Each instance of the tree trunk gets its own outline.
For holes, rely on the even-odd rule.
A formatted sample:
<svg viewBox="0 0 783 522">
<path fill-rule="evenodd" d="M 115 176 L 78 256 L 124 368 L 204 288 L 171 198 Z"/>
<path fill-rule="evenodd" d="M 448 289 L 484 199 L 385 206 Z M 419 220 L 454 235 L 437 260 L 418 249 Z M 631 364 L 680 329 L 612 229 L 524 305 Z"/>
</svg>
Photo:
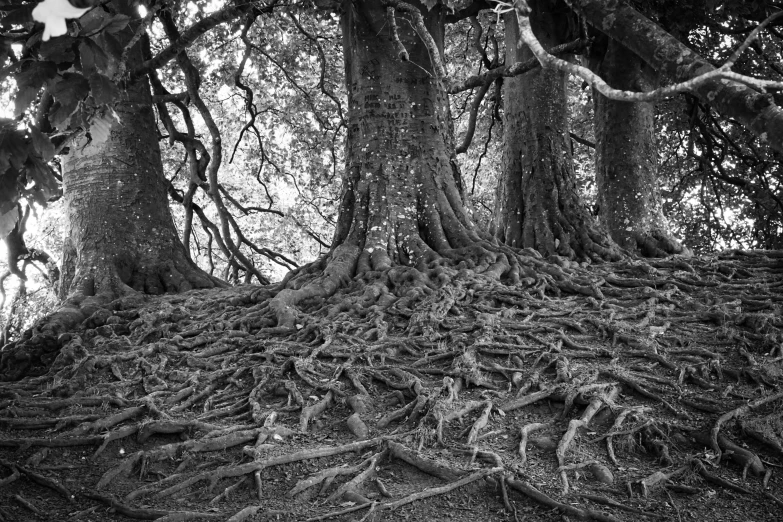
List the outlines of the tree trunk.
<svg viewBox="0 0 783 522">
<path fill-rule="evenodd" d="M 607 0 L 567 0 L 591 24 L 635 53 L 659 73 L 678 83 L 715 70 L 713 66 L 661 28 L 625 3 Z M 783 152 L 783 109 L 776 105 L 772 95 L 758 92 L 734 81 L 714 79 L 702 85 L 692 93 L 703 102 L 709 104 L 724 116 L 737 120 L 779 152 Z"/>
<path fill-rule="evenodd" d="M 63 260 L 64 272 L 61 296 L 72 295 L 117 297 L 133 290 L 153 294 L 216 286 L 217 281 L 201 271 L 188 257 L 177 235 L 169 209 L 160 152 L 148 84 L 146 80 L 137 82 L 115 108 L 122 122 L 113 125 L 107 142 L 95 144 L 84 138 L 71 145 L 69 154 L 63 158 L 63 179 L 67 226 Z"/>
<path fill-rule="evenodd" d="M 597 227 L 580 201 L 576 188 L 570 143 L 566 83 L 566 74 L 557 70 L 539 68 L 516 77 L 506 79 L 504 83 L 504 133 L 503 172 L 498 185 L 496 200 L 495 236 L 510 246 L 535 249 L 544 255 L 558 255 L 573 259 L 600 258 L 617 258 L 620 252 L 604 232 Z M 546 48 L 563 43 L 568 21 L 553 10 L 558 6 L 552 2 L 543 0 L 532 2 L 531 21 L 536 35 Z M 506 66 L 531 59 L 534 54 L 526 47 L 518 48 L 519 33 L 516 19 L 512 13 L 505 18 Z"/>
<path fill-rule="evenodd" d="M 663 214 L 661 198 L 657 182 L 657 147 L 655 135 L 655 107 L 653 103 L 633 103 L 608 99 L 594 89 L 596 150 L 596 179 L 598 195 L 599 221 L 609 232 L 616 243 L 631 252 L 650 257 L 660 257 L 684 252 L 683 247 L 670 235 L 667 222 Z M 609 39 L 606 50 L 597 72 L 613 88 L 631 91 L 648 91 L 654 89 L 656 81 L 654 73 L 640 58 L 616 41 Z"/>
<path fill-rule="evenodd" d="M 450 130 L 449 101 L 443 85 L 435 73 L 428 49 L 409 23 L 398 17 L 399 38 L 410 58 L 403 62 L 391 37 L 391 25 L 386 17 L 387 12 L 379 0 L 361 0 L 346 4 L 342 19 L 345 71 L 349 105 L 348 113 L 347 164 L 340 213 L 329 258 L 312 269 L 318 274 L 313 277 L 302 273 L 269 303 L 281 326 L 292 327 L 296 316 L 295 305 L 303 300 L 329 296 L 353 277 L 359 275 L 369 279 L 393 271 L 380 293 L 394 288 L 397 275 L 406 274 L 396 281 L 397 287 L 438 279 L 439 263 L 445 258 L 496 277 L 505 274 L 518 281 L 519 271 L 515 260 L 511 260 L 477 231 L 466 213 L 455 177 L 454 143 Z M 417 3 L 429 32 L 442 53 L 443 33 L 443 13 L 440 5 L 429 10 Z M 379 294 L 367 300 L 379 299 Z"/>
<path fill-rule="evenodd" d="M 194 288 L 210 288 L 223 283 L 200 270 L 190 259 L 176 232 L 168 206 L 167 191 L 148 81 L 145 77 L 132 84 L 113 107 L 121 120 L 112 126 L 109 139 L 99 144 L 84 137 L 72 144 L 69 152 L 62 160 L 67 229 L 64 245 L 62 282 L 60 288 L 61 299 L 67 297 L 78 302 L 81 298 L 96 296 L 105 301 L 136 291 L 152 294 L 182 291 Z M 137 16 L 130 2 L 118 1 L 114 7 L 131 16 Z M 141 50 L 139 44 L 131 53 L 131 67 L 141 61 Z M 119 35 L 121 42 L 129 42 L 133 32 L 130 26 Z"/>
</svg>

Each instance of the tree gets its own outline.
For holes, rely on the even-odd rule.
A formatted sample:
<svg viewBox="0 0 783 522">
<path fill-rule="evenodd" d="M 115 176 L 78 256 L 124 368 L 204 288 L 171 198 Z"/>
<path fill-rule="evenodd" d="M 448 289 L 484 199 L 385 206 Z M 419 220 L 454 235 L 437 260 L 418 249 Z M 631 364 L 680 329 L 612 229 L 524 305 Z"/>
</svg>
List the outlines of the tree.
<svg viewBox="0 0 783 522">
<path fill-rule="evenodd" d="M 64 273 L 61 296 L 82 297 L 98 296 L 109 300 L 136 291 L 152 294 L 198 288 L 209 288 L 223 285 L 220 281 L 207 275 L 190 260 L 176 232 L 170 213 L 150 93 L 146 79 L 142 79 L 122 93 L 122 99 L 113 106 L 120 123 L 113 125 L 106 141 L 100 142 L 84 137 L 73 143 L 63 161 L 63 179 L 68 233 L 64 249 Z"/>
<path fill-rule="evenodd" d="M 594 89 L 596 150 L 596 174 L 598 217 L 615 242 L 628 251 L 651 257 L 660 257 L 686 251 L 670 234 L 663 212 L 657 172 L 658 156 L 655 133 L 655 105 L 651 102 L 631 102 L 611 100 Z M 614 40 L 610 39 L 604 44 L 603 55 L 598 60 L 597 72 L 612 88 L 629 91 L 650 91 L 657 85 L 655 73 L 636 55 Z"/>
<path fill-rule="evenodd" d="M 503 174 L 498 183 L 495 225 L 497 238 L 516 248 L 533 248 L 545 255 L 556 255 L 580 259 L 617 258 L 621 255 L 604 231 L 597 227 L 579 199 L 574 178 L 569 127 L 565 72 L 554 69 L 537 69 L 507 80 L 504 85 L 504 141 Z M 565 4 L 542 0 L 531 3 L 531 24 L 542 45 L 552 47 L 565 43 L 569 26 Z M 516 18 L 512 12 L 505 15 L 506 65 L 524 62 L 535 57 L 528 48 L 519 46 L 519 32 Z"/>
<path fill-rule="evenodd" d="M 63 278 L 60 295 L 75 302 L 94 295 L 104 302 L 135 291 L 152 294 L 224 285 L 219 280 L 206 274 L 193 263 L 177 235 L 170 213 L 149 84 L 146 76 L 142 76 L 119 92 L 104 74 L 116 75 L 121 66 L 133 70 L 142 63 L 141 39 L 134 36 L 140 21 L 132 1 L 115 0 L 110 7 L 116 16 L 124 16 L 125 27 L 114 34 L 127 59 L 119 63 L 109 58 L 101 68 L 96 61 L 96 50 L 86 46 L 81 48 L 81 72 L 91 83 L 93 100 L 113 102 L 109 134 L 81 134 L 71 143 L 62 163 L 67 226 L 63 257 Z M 109 12 L 92 13 L 93 19 L 111 18 Z"/>
<path fill-rule="evenodd" d="M 631 7 L 623 3 L 604 0 L 571 0 L 571 4 L 594 26 L 632 51 L 661 75 L 665 75 L 676 82 L 692 82 L 689 87 L 683 86 L 683 91 L 688 90 L 704 102 L 710 104 L 725 117 L 733 118 L 769 143 L 771 147 L 779 152 L 783 152 L 783 109 L 777 105 L 773 96 L 759 92 L 756 88 L 768 83 L 761 79 L 754 81 L 746 77 L 742 82 L 733 79 L 727 74 L 721 77 L 718 70 L 704 59 Z"/>
<path fill-rule="evenodd" d="M 39 111 L 39 126 L 72 130 L 68 154 L 62 158 L 62 166 L 67 228 L 64 244 L 59 294 L 64 301 L 57 311 L 36 326 L 35 333 L 29 331 L 13 351 L 19 358 L 16 370 L 23 370 L 43 352 L 55 351 L 59 345 L 56 337 L 118 297 L 131 296 L 138 292 L 155 294 L 226 285 L 218 279 L 208 275 L 193 263 L 177 235 L 170 213 L 149 86 L 146 76 L 120 90 L 110 78 L 124 67 L 132 68 L 141 63 L 140 39 L 134 37 L 136 25 L 128 22 L 138 17 L 132 2 L 116 1 L 111 5 L 112 13 L 96 8 L 84 24 L 105 27 L 115 21 L 112 33 L 102 33 L 103 42 L 113 42 L 121 51 L 115 54 L 105 54 L 95 42 L 80 46 L 80 73 L 53 73 L 53 87 L 44 94 Z M 68 41 L 59 40 L 59 46 L 73 45 Z M 85 125 L 88 116 L 92 121 Z M 89 101 L 83 99 L 89 93 Z"/>
<path fill-rule="evenodd" d="M 420 4 L 383 3 L 379 0 L 363 0 L 346 9 L 341 18 L 348 103 L 347 161 L 340 212 L 329 257 L 311 268 L 324 274 L 299 287 L 313 274 L 301 274 L 295 286 L 281 291 L 270 303 L 279 325 L 289 327 L 294 325 L 297 313 L 293 307 L 304 300 L 328 298 L 353 277 L 376 280 L 377 292 L 360 301 L 362 307 L 369 307 L 390 291 L 403 292 L 408 284 L 419 289 L 410 292 L 431 292 L 432 281 L 447 277 L 439 264 L 464 263 L 470 267 L 481 265 L 497 278 L 512 270 L 511 260 L 476 230 L 466 213 L 458 187 L 453 140 L 450 130 L 448 100 L 444 85 L 445 73 L 442 62 L 445 10 L 437 5 L 429 9 Z M 412 24 L 397 24 L 397 14 L 401 10 L 413 19 Z"/>
</svg>

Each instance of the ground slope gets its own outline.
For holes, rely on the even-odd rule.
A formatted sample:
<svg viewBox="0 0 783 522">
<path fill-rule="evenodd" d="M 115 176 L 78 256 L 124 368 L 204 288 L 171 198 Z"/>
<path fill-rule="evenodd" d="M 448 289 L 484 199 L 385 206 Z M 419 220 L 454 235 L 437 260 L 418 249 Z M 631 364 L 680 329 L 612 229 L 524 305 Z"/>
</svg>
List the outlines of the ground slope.
<svg viewBox="0 0 783 522">
<path fill-rule="evenodd" d="M 466 520 L 779 520 L 783 507 L 783 318 L 783 253 L 731 252 L 709 258 L 550 267 L 557 286 L 531 281 L 507 286 L 469 270 L 456 274 L 445 287 L 431 286 L 417 298 L 388 298 L 365 310 L 356 305 L 367 288 L 357 282 L 326 302 L 303 303 L 303 321 L 294 328 L 260 327 L 272 289 L 202 290 L 144 300 L 125 298 L 97 311 L 78 328 L 31 354 L 22 379 L 0 383 L 0 520 Z M 16 356 L 9 346 L 0 367 L 8 373 Z"/>
</svg>

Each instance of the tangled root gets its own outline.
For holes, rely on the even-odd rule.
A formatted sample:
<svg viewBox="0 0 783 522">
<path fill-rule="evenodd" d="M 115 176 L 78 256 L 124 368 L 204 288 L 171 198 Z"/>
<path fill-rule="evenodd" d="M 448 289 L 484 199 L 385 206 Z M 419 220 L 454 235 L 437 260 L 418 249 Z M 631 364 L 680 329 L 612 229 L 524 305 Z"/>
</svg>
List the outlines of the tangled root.
<svg viewBox="0 0 783 522">
<path fill-rule="evenodd" d="M 767 254 L 731 253 L 711 260 L 683 259 L 587 266 L 550 264 L 542 276 L 512 284 L 486 271 L 443 265 L 424 272 L 393 268 L 352 281 L 332 296 L 300 301 L 293 328 L 277 326 L 268 302 L 276 289 L 243 287 L 228 290 L 194 291 L 141 301 L 123 300 L 101 307 L 54 339 L 51 351 L 29 352 L 29 366 L 0 388 L 0 493 L 6 520 L 26 512 L 51 512 L 47 494 L 67 499 L 68 513 L 108 506 L 127 516 L 171 520 L 215 518 L 246 521 L 260 512 L 320 520 L 351 514 L 369 519 L 382 512 L 453 497 L 459 487 L 487 490 L 481 501 L 509 510 L 553 509 L 577 519 L 618 520 L 631 513 L 670 518 L 676 516 L 672 495 L 697 494 L 707 487 L 729 492 L 756 518 L 780 497 L 771 469 L 780 464 L 781 358 L 780 259 Z M 93 483 L 84 484 L 83 466 L 98 470 Z M 13 350 L 3 352 L 6 368 L 17 368 Z M 185 498 L 192 511 L 171 509 L 172 503 Z M 29 482 L 42 489 L 37 498 L 25 493 Z"/>
</svg>

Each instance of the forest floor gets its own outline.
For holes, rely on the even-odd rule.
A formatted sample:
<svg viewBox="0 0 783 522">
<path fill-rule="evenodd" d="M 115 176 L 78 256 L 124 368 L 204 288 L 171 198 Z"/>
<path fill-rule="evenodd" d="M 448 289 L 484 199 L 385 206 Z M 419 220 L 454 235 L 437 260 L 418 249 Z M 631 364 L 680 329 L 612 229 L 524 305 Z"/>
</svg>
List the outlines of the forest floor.
<svg viewBox="0 0 783 522">
<path fill-rule="evenodd" d="M 264 293 L 251 286 L 118 301 L 98 310 L 76 330 L 60 337 L 57 351 L 38 354 L 22 379 L 0 383 L 0 521 L 219 520 L 311 521 L 322 520 L 534 521 L 584 520 L 783 521 L 783 252 L 732 252 L 707 258 L 636 261 L 579 267 L 580 278 L 594 282 L 560 295 L 536 287 L 511 286 L 471 279 L 464 285 L 435 287 L 412 309 L 400 304 L 334 312 L 341 295 L 315 304 L 295 330 L 257 326 Z"/>
</svg>

